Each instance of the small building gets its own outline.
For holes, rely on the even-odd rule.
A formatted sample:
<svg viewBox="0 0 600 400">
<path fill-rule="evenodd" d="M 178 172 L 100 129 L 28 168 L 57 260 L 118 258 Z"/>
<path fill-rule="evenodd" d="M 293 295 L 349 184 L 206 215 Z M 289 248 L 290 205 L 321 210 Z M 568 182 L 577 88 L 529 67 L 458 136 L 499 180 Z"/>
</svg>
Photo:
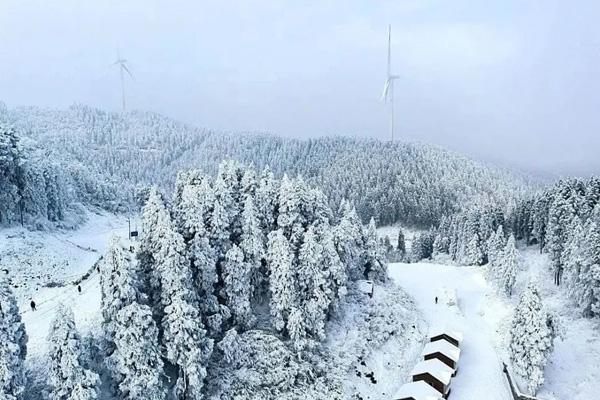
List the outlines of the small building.
<svg viewBox="0 0 600 400">
<path fill-rule="evenodd" d="M 418 381 L 414 382 L 410 382 L 403 385 L 394 396 L 392 400 L 440 400 L 443 398 L 442 394 L 435 389 L 424 381 Z"/>
<path fill-rule="evenodd" d="M 454 370 L 439 360 L 437 359 L 431 359 L 420 362 L 416 365 L 411 372 L 413 382 L 423 381 L 431 386 L 442 394 L 443 398 L 447 399 L 450 392 L 450 383 Z"/>
<path fill-rule="evenodd" d="M 461 332 L 446 330 L 435 330 L 430 333 L 430 341 L 433 342 L 441 340 L 444 340 L 452 344 L 457 347 L 460 347 L 460 343 L 462 342 L 463 336 Z"/>
<path fill-rule="evenodd" d="M 445 340 L 437 340 L 426 344 L 422 353 L 424 360 L 437 359 L 447 365 L 454 370 L 453 376 L 456 375 L 458 361 L 459 361 L 461 350 L 456 346 Z"/>
<path fill-rule="evenodd" d="M 374 289 L 374 285 L 373 281 L 369 280 L 358 280 L 357 283 L 359 291 L 363 293 L 368 295 L 371 299 L 373 297 Z"/>
</svg>

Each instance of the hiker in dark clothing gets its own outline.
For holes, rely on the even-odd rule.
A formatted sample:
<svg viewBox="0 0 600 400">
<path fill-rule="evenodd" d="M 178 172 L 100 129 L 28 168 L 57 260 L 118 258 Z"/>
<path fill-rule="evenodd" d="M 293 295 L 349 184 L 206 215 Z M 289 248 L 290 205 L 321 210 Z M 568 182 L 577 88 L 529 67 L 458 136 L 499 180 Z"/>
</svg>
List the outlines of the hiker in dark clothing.
<svg viewBox="0 0 600 400">
<path fill-rule="evenodd" d="M 436 295 L 435 300 L 435 304 L 438 304 L 438 298 Z"/>
<path fill-rule="evenodd" d="M 32 299 L 30 304 L 32 311 L 36 311 L 36 304 Z"/>
<path fill-rule="evenodd" d="M 81 294 L 82 290 L 81 286 L 79 284 L 77 289 L 80 294 Z"/>
</svg>

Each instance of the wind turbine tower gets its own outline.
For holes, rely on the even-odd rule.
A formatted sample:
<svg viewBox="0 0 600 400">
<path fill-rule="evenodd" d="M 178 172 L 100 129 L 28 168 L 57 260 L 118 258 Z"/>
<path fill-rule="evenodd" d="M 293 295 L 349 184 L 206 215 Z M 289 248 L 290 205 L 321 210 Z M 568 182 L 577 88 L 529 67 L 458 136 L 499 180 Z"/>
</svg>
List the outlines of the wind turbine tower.
<svg viewBox="0 0 600 400">
<path fill-rule="evenodd" d="M 126 113 L 126 107 L 125 86 L 125 72 L 133 79 L 133 77 L 130 71 L 127 66 L 127 60 L 121 57 L 118 50 L 117 53 L 117 61 L 113 64 L 119 66 L 122 95 L 122 111 Z"/>
<path fill-rule="evenodd" d="M 400 76 L 391 73 L 391 24 L 388 28 L 388 42 L 387 65 L 387 78 L 384 87 L 382 98 L 386 103 L 389 99 L 390 117 L 389 125 L 391 141 L 394 142 L 394 80 L 398 79 Z"/>
</svg>

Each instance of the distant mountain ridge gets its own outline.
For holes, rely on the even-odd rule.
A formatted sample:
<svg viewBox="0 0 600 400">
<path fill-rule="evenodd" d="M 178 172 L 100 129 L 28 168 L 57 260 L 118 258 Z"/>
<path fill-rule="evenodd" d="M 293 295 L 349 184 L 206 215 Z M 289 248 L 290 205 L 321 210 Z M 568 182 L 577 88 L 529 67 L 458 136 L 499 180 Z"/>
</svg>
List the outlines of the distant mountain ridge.
<svg viewBox="0 0 600 400">
<path fill-rule="evenodd" d="M 369 139 L 355 139 L 343 137 L 324 137 L 316 139 L 293 139 L 261 134 L 243 134 L 221 133 L 189 126 L 152 112 L 133 111 L 125 114 L 109 112 L 82 105 L 74 105 L 65 110 L 44 109 L 35 107 L 0 108 L 0 118 L 10 121 L 19 132 L 58 157 L 71 159 L 121 183 L 124 197 L 131 198 L 135 187 L 156 184 L 165 189 L 172 187 L 178 170 L 196 168 L 214 175 L 221 159 L 230 158 L 261 169 L 268 165 L 277 174 L 302 175 L 309 183 L 323 189 L 335 210 L 343 198 L 353 201 L 363 221 L 373 216 L 382 224 L 398 222 L 423 226 L 436 224 L 441 216 L 452 213 L 474 201 L 492 201 L 507 205 L 514 199 L 541 186 L 541 181 L 536 178 L 472 160 L 453 152 L 431 145 L 404 142 L 392 143 Z"/>
</svg>

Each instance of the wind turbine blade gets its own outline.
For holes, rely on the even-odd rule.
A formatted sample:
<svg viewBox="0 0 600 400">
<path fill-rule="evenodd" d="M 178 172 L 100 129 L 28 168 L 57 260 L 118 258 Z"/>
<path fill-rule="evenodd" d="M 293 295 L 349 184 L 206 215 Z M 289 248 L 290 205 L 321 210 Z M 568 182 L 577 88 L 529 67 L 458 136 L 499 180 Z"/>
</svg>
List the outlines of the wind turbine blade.
<svg viewBox="0 0 600 400">
<path fill-rule="evenodd" d="M 381 98 L 382 101 L 387 102 L 388 92 L 389 94 L 390 82 L 391 82 L 389 78 L 388 80 L 386 80 Z"/>
<path fill-rule="evenodd" d="M 132 79 L 133 79 L 133 76 L 129 69 L 127 67 L 125 63 L 121 63 L 121 67 L 127 72 Z"/>
</svg>

